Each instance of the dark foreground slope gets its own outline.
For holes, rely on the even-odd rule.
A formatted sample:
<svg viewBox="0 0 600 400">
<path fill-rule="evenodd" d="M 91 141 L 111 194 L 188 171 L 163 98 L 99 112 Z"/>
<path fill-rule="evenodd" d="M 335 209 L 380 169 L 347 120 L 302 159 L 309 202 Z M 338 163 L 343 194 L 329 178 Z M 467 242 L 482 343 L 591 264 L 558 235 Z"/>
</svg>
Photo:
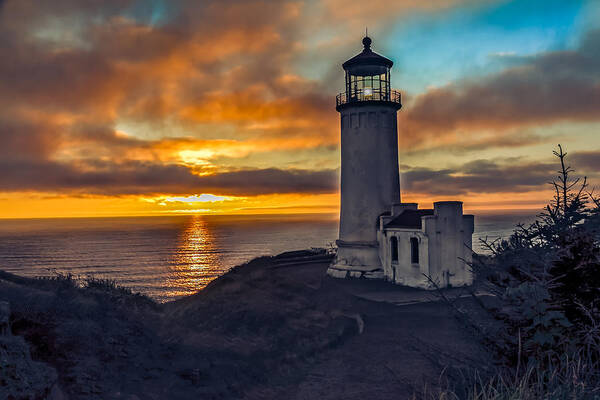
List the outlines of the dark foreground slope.
<svg viewBox="0 0 600 400">
<path fill-rule="evenodd" d="M 24 338 L 34 361 L 13 360 L 27 356 L 6 355 L 9 341 L 22 340 L 14 336 L 0 336 L 0 379 L 0 397 L 16 387 L 31 387 L 24 394 L 37 392 L 41 399 L 52 391 L 53 398 L 92 399 L 288 398 L 293 399 L 404 399 L 438 385 L 443 371 L 448 375 L 474 367 L 485 368 L 489 361 L 484 352 L 442 304 L 434 302 L 399 306 L 365 299 L 407 293 L 408 297 L 423 298 L 419 293 L 378 282 L 333 280 L 324 275 L 330 258 L 324 255 L 306 257 L 307 253 L 289 253 L 274 257 L 263 257 L 234 269 L 195 295 L 162 305 L 108 286 L 97 285 L 81 290 L 67 280 L 39 281 L 0 274 L 0 301 L 10 302 L 12 334 Z"/>
</svg>

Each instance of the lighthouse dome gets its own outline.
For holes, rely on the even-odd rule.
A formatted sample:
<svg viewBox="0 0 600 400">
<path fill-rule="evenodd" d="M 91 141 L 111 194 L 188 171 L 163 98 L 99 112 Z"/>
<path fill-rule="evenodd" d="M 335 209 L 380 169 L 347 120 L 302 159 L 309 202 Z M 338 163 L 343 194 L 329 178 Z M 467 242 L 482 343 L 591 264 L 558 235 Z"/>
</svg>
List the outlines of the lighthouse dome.
<svg viewBox="0 0 600 400">
<path fill-rule="evenodd" d="M 369 76 L 381 74 L 385 74 L 393 65 L 393 62 L 387 58 L 380 55 L 372 51 L 371 48 L 372 41 L 370 37 L 365 36 L 362 41 L 364 47 L 362 52 L 342 64 L 343 69 L 353 75 Z"/>
</svg>

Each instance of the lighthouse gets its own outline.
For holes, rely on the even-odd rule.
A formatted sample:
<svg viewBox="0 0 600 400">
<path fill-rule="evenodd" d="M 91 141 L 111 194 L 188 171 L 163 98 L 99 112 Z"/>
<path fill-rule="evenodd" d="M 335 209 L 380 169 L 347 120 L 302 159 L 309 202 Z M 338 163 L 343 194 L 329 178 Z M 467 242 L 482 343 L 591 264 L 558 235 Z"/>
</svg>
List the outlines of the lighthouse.
<svg viewBox="0 0 600 400">
<path fill-rule="evenodd" d="M 391 89 L 390 74 L 393 62 L 371 50 L 372 39 L 365 37 L 362 42 L 364 47 L 361 53 L 342 64 L 345 74 L 345 91 L 336 97 L 336 110 L 340 113 L 341 127 L 341 187 L 339 236 L 336 257 L 326 272 L 334 278 L 356 278 L 385 279 L 397 284 L 427 289 L 441 287 L 470 285 L 474 281 L 470 266 L 472 259 L 472 237 L 474 230 L 474 215 L 463 215 L 463 203 L 459 201 L 434 201 L 432 209 L 419 209 L 417 203 L 401 203 L 400 198 L 400 187 L 398 157 L 397 111 L 401 108 L 400 92 Z"/>
<path fill-rule="evenodd" d="M 371 47 L 372 41 L 368 36 L 361 41 L 364 47 L 361 53 L 342 64 L 345 74 L 345 91 L 336 97 L 336 110 L 340 113 L 341 129 L 341 189 L 339 238 L 336 242 L 338 248 L 336 258 L 328 271 L 329 275 L 336 277 L 361 276 L 376 278 L 383 278 L 383 270 L 379 255 L 377 234 L 379 226 L 379 217 L 390 211 L 392 205 L 400 203 L 400 186 L 398 160 L 397 111 L 402 107 L 400 92 L 391 89 L 390 71 L 393 65 L 392 61 L 372 51 Z"/>
</svg>

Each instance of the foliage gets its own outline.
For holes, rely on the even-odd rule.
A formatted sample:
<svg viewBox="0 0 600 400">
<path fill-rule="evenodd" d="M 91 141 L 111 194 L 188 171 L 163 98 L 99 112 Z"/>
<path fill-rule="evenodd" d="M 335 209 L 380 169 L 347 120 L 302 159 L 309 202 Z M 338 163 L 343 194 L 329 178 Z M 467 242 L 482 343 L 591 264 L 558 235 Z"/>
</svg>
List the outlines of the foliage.
<svg viewBox="0 0 600 400">
<path fill-rule="evenodd" d="M 54 270 L 52 275 L 39 277 L 35 278 L 35 284 L 39 287 L 48 290 L 53 290 L 60 293 L 62 298 L 83 294 L 96 297 L 101 301 L 110 301 L 110 303 L 128 305 L 134 307 L 144 307 L 157 308 L 156 302 L 150 298 L 138 292 L 134 292 L 131 288 L 120 285 L 116 280 L 107 278 L 97 277 L 91 274 L 84 277 L 68 273 L 64 273 Z"/>
<path fill-rule="evenodd" d="M 573 178 L 573 170 L 566 162 L 566 154 L 560 145 L 554 153 L 561 165 L 557 175 L 551 183 L 555 195 L 534 223 L 527 226 L 520 224 L 509 238 L 502 240 L 481 240 L 489 255 L 474 255 L 472 267 L 480 283 L 476 289 L 494 295 L 486 300 L 474 295 L 477 302 L 492 318 L 484 323 L 454 307 L 461 317 L 495 352 L 502 365 L 497 374 L 490 379 L 472 378 L 460 398 L 479 399 L 527 399 L 600 398 L 600 201 L 588 187 L 587 178 Z M 452 389 L 440 394 L 439 398 L 459 398 Z"/>
<path fill-rule="evenodd" d="M 554 199 L 530 226 L 519 225 L 509 239 L 497 241 L 482 241 L 492 255 L 475 257 L 473 269 L 483 281 L 485 289 L 496 296 L 500 304 L 488 309 L 497 320 L 502 322 L 494 340 L 506 360 L 514 365 L 535 361 L 543 363 L 549 360 L 556 360 L 566 354 L 574 354 L 583 348 L 590 349 L 599 343 L 598 331 L 600 288 L 600 247 L 598 239 L 598 213 L 600 203 L 588 189 L 587 179 L 572 178 L 573 169 L 566 164 L 566 154 L 560 145 L 554 153 L 561 163 L 558 175 L 551 183 L 555 191 Z"/>
<path fill-rule="evenodd" d="M 598 359 L 598 352 L 592 358 L 586 353 L 572 357 L 564 356 L 557 360 L 549 360 L 545 365 L 537 364 L 529 365 L 521 374 L 499 373 L 490 379 L 483 379 L 477 375 L 470 377 L 467 387 L 460 390 L 452 389 L 443 389 L 436 392 L 427 393 L 419 398 L 453 400 L 465 399 L 472 400 L 526 400 L 549 399 L 598 399 L 600 395 L 600 365 L 592 359 Z"/>
</svg>

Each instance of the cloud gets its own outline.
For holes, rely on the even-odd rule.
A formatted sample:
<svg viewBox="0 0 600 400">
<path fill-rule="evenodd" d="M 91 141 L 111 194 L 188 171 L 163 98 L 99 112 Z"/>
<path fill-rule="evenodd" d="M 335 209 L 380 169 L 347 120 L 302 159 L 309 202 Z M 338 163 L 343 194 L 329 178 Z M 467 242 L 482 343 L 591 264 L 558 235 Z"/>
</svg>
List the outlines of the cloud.
<svg viewBox="0 0 600 400">
<path fill-rule="evenodd" d="M 332 145 L 337 142 L 336 119 L 325 117 L 330 101 L 318 83 L 295 75 L 290 65 L 301 22 L 298 3 L 269 1 L 177 1 L 168 3 L 170 15 L 154 25 L 136 14 L 134 1 L 87 2 L 58 0 L 51 5 L 25 0 L 7 2 L 0 15 L 0 47 L 7 56 L 0 61 L 0 172 L 0 191 L 32 190 L 115 195 L 157 193 L 183 194 L 198 192 L 240 195 L 275 193 L 329 193 L 335 191 L 336 170 L 322 170 L 239 167 L 234 170 L 210 163 L 218 157 L 240 157 L 253 153 Z M 150 128 L 161 128 L 165 118 L 174 119 L 191 133 L 182 138 L 155 134 L 159 139 L 147 140 L 116 130 L 121 121 L 146 121 Z M 214 139 L 212 131 L 200 132 L 194 128 L 200 124 L 234 124 L 235 139 Z"/>
<path fill-rule="evenodd" d="M 426 11 L 430 12 L 444 10 L 458 5 L 471 4 L 496 3 L 498 0 L 481 0 L 477 1 L 463 0 L 445 0 L 431 1 L 409 0 L 396 0 L 392 2 L 385 0 L 372 0 L 368 2 L 360 0 L 324 0 L 323 5 L 325 9 L 324 20 L 330 23 L 334 21 L 338 24 L 343 24 L 362 33 L 365 27 L 365 22 L 371 22 L 372 25 L 368 25 L 369 28 L 374 28 L 373 21 L 389 23 L 400 15 L 418 11 Z"/>
<path fill-rule="evenodd" d="M 528 163 L 505 160 L 504 162 L 495 162 L 487 160 L 476 160 L 458 167 L 438 170 L 425 168 L 408 168 L 402 172 L 401 181 L 402 191 L 437 196 L 444 196 L 465 195 L 471 193 L 482 193 L 523 192 L 544 189 L 544 185 L 553 177 L 557 165 L 550 163 Z"/>
<path fill-rule="evenodd" d="M 358 50 L 351 34 L 366 16 L 382 27 L 395 17 L 413 11 L 434 11 L 473 1 L 448 0 L 434 3 L 410 0 L 369 2 L 329 0 L 323 3 L 258 0 L 195 1 L 185 0 L 163 2 L 160 10 L 134 0 L 80 1 L 0 0 L 0 47 L 4 55 L 0 61 L 0 192 L 30 191 L 102 195 L 155 194 L 187 196 L 194 193 L 240 196 L 280 193 L 334 193 L 338 187 L 334 162 L 319 167 L 314 158 L 299 153 L 299 149 L 333 149 L 339 141 L 339 120 L 333 109 L 333 81 L 313 79 L 299 73 L 297 61 L 308 54 L 310 62 L 326 63 L 341 78 L 338 61 Z M 477 81 L 461 82 L 414 97 L 401 112 L 400 136 L 415 148 L 469 151 L 490 147 L 519 147 L 541 142 L 540 136 L 511 134 L 522 126 L 566 120 L 596 120 L 598 106 L 599 34 L 594 31 L 578 49 L 511 61 L 510 69 Z M 410 169 L 404 173 L 405 189 L 447 193 L 464 193 L 469 190 L 507 190 L 511 176 L 522 190 L 537 186 L 545 169 L 532 164 L 524 176 L 504 164 L 465 166 L 452 170 Z M 311 40 L 332 28 L 336 37 L 313 47 Z M 144 124 L 143 132 L 125 132 L 118 127 Z M 456 137 L 470 137 L 463 132 L 478 132 L 477 138 L 459 143 Z M 267 153 L 297 156 L 294 160 L 262 156 Z M 485 184 L 496 173 L 507 177 Z M 176 135 L 168 129 L 171 122 L 180 128 Z M 589 166 L 594 163 L 590 156 L 580 156 Z M 150 10 L 140 10 L 140 3 Z"/>
<path fill-rule="evenodd" d="M 216 202 L 220 202 L 233 199 L 232 197 L 222 196 L 217 196 L 210 194 L 202 194 L 199 196 L 195 195 L 183 197 L 169 197 L 164 199 L 160 199 L 161 201 L 170 202 L 190 203 L 199 202 L 210 202 L 208 203 Z"/>
<path fill-rule="evenodd" d="M 550 181 L 556 176 L 560 166 L 556 159 L 539 161 L 526 160 L 519 158 L 507 158 L 496 160 L 478 160 L 467 162 L 461 165 L 443 169 L 413 168 L 405 165 L 401 167 L 401 183 L 403 192 L 417 193 L 435 196 L 449 196 L 473 194 L 500 193 L 512 193 L 548 190 Z M 573 177 L 586 175 L 591 178 L 592 185 L 600 179 L 600 151 L 589 151 L 568 153 L 567 161 L 574 169 Z"/>
<path fill-rule="evenodd" d="M 512 130 L 507 132 L 494 132 L 487 134 L 481 133 L 477 135 L 464 137 L 460 135 L 450 135 L 445 138 L 440 138 L 438 143 L 432 143 L 427 147 L 419 147 L 415 148 L 411 138 L 406 138 L 401 134 L 399 138 L 400 142 L 400 150 L 403 151 L 402 155 L 416 155 L 434 152 L 460 154 L 492 148 L 515 148 L 545 143 L 550 139 L 550 137 L 516 130 Z"/>
<path fill-rule="evenodd" d="M 55 192 L 68 194 L 131 195 L 179 194 L 183 196 L 189 193 L 214 193 L 221 196 L 251 196 L 282 193 L 335 193 L 338 189 L 338 170 L 330 169 L 319 170 L 266 168 L 260 169 L 242 169 L 199 176 L 188 166 L 148 162 L 130 161 L 119 163 L 94 161 L 74 166 L 50 162 L 34 163 L 30 161 L 8 161 L 3 159 L 0 163 L 0 169 L 14 171 L 0 176 L 0 191 L 15 192 L 34 189 L 45 192 Z M 431 196 L 452 196 L 474 194 L 509 193 L 543 191 L 549 188 L 548 183 L 556 174 L 558 167 L 556 160 L 536 162 L 519 158 L 507 158 L 495 160 L 476 160 L 452 167 L 441 169 L 401 166 L 401 183 L 403 192 Z M 576 169 L 576 175 L 587 175 L 592 177 L 592 183 L 599 178 L 600 150 L 568 154 L 568 162 Z"/>
<path fill-rule="evenodd" d="M 296 27 L 300 23 L 297 7 L 294 3 L 266 1 L 176 2 L 172 5 L 178 9 L 171 19 L 159 26 L 145 24 L 126 12 L 128 4 L 117 7 L 118 2 L 109 2 L 101 9 L 97 3 L 61 2 L 46 14 L 26 1 L 20 4 L 9 3 L 0 26 L 0 45 L 9 56 L 0 65 L 2 95 L 0 101 L 13 105 L 15 101 L 55 111 L 104 113 L 107 117 L 119 115 L 146 118 L 159 118 L 168 114 L 175 114 L 189 106 L 199 108 L 204 104 L 211 107 L 215 104 L 204 100 L 224 95 L 239 99 L 247 92 L 256 104 L 272 95 L 287 102 L 297 96 L 310 96 L 318 85 L 302 79 L 283 79 L 292 69 L 288 64 L 295 49 L 293 45 Z M 69 46 L 71 41 L 64 39 L 76 33 L 82 46 Z M 40 34 L 40 29 L 59 17 L 62 24 L 54 24 Z M 320 105 L 306 102 L 302 105 L 318 110 Z M 28 20 L 28 24 L 14 24 L 10 20 Z"/>
<path fill-rule="evenodd" d="M 184 166 L 132 161 L 117 163 L 96 161 L 85 164 L 70 165 L 53 162 L 12 161 L 0 160 L 0 169 L 12 172 L 0 175 L 0 190 L 8 192 L 34 190 L 50 192 L 97 194 L 101 195 L 160 194 L 213 193 L 238 196 L 284 193 L 334 193 L 338 187 L 336 170 L 307 170 L 291 169 L 285 170 L 274 168 L 230 171 L 207 175 L 195 175 L 191 169 Z"/>
<path fill-rule="evenodd" d="M 590 174 L 588 173 L 596 174 L 600 173 L 600 151 L 587 151 L 583 152 L 577 152 L 572 154 L 568 154 L 567 158 L 573 168 L 577 171 L 582 171 L 583 173 Z"/>
<path fill-rule="evenodd" d="M 413 145 L 418 145 L 416 141 L 426 142 L 458 132 L 462 135 L 472 135 L 482 130 L 492 130 L 500 136 L 505 130 L 536 125 L 546 125 L 563 121 L 600 121 L 600 29 L 588 33 L 577 50 L 543 53 L 530 57 L 522 57 L 517 64 L 498 73 L 480 79 L 457 82 L 444 87 L 432 89 L 414 98 L 401 114 L 401 128 Z"/>
</svg>

